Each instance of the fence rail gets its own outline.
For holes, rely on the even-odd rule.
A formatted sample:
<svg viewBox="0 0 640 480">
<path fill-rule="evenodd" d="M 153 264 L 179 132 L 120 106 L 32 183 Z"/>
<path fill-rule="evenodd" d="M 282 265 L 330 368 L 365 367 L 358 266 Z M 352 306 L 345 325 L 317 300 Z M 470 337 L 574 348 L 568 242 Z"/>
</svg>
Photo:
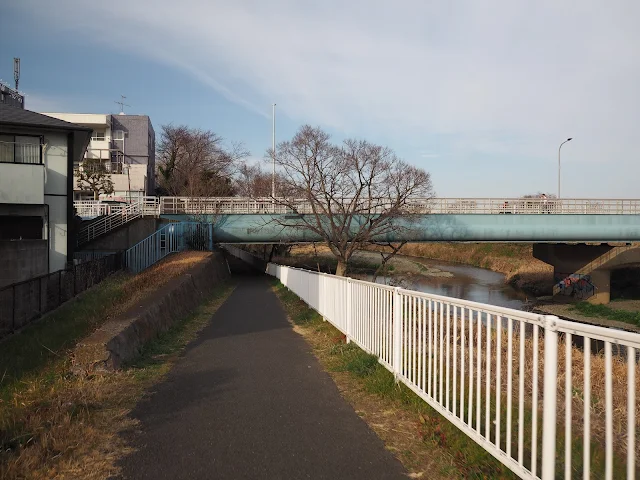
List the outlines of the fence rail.
<svg viewBox="0 0 640 480">
<path fill-rule="evenodd" d="M 191 222 L 169 223 L 161 228 L 154 233 L 126 251 L 125 256 L 127 268 L 136 274 L 151 266 L 170 254 L 186 250 L 213 250 L 213 224 Z"/>
<path fill-rule="evenodd" d="M 529 199 L 517 198 L 435 198 L 421 199 L 410 199 L 406 207 L 407 213 L 421 214 L 599 214 L 640 215 L 640 199 L 549 199 L 533 198 Z M 268 214 L 273 213 L 282 214 L 293 213 L 294 209 L 282 204 L 283 199 L 230 197 L 146 197 L 147 215 L 178 214 L 195 215 L 230 214 Z M 313 213 L 310 204 L 304 200 L 295 200 L 288 202 L 295 205 L 295 210 L 299 213 L 308 214 Z M 92 212 L 92 202 L 76 202 L 76 207 L 79 212 Z M 97 212 L 102 208 L 99 203 L 95 201 Z M 348 198 L 343 202 L 350 202 Z M 376 207 L 371 210 L 375 213 Z"/>
<path fill-rule="evenodd" d="M 640 335 L 567 321 L 553 317 L 407 290 L 268 263 L 267 273 L 275 277 L 365 351 L 373 355 L 405 385 L 521 478 L 550 480 L 557 478 L 635 478 L 637 461 L 638 395 L 636 352 L 640 345 Z"/>
<path fill-rule="evenodd" d="M 81 263 L 67 270 L 62 270 L 0 288 L 0 338 L 18 330 L 58 307 L 65 302 L 103 280 L 112 273 L 123 268 L 122 254 L 111 254 L 95 260 Z"/>
</svg>

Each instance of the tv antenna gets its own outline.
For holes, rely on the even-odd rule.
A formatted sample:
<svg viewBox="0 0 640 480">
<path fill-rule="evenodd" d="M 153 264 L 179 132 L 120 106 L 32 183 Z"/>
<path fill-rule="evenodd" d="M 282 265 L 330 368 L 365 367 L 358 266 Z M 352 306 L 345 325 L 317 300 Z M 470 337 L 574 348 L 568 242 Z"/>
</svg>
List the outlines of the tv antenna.
<svg viewBox="0 0 640 480">
<path fill-rule="evenodd" d="M 124 102 L 124 101 L 127 97 L 123 95 L 120 95 L 122 100 L 113 102 L 120 105 L 120 115 L 124 115 L 124 108 L 125 106 L 129 107 L 131 106 L 125 103 Z"/>
<path fill-rule="evenodd" d="M 20 58 L 14 57 L 14 73 L 15 89 L 17 93 L 19 89 L 20 67 Z"/>
</svg>

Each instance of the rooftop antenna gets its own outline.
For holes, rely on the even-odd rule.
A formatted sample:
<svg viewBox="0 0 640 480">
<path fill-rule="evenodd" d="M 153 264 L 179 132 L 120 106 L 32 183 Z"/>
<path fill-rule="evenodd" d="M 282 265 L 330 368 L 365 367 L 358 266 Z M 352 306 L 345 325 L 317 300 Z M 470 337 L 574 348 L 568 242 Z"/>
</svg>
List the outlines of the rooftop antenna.
<svg viewBox="0 0 640 480">
<path fill-rule="evenodd" d="M 20 58 L 14 57 L 14 75 L 15 87 L 16 93 L 19 89 L 19 85 L 20 71 Z"/>
<path fill-rule="evenodd" d="M 119 114 L 122 115 L 124 115 L 124 108 L 125 106 L 130 107 L 130 105 L 124 103 L 124 99 L 128 98 L 127 97 L 123 95 L 119 95 L 121 96 L 121 101 L 115 101 L 115 103 L 120 105 L 121 108 L 119 109 L 121 110 Z"/>
</svg>

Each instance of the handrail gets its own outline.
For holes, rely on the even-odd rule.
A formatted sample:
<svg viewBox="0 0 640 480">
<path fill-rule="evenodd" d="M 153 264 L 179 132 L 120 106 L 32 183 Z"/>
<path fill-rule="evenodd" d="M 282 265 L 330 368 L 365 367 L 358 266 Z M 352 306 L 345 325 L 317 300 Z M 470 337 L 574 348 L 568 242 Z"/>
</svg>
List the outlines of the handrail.
<svg viewBox="0 0 640 480">
<path fill-rule="evenodd" d="M 155 198 L 146 197 L 141 200 L 122 207 L 105 216 L 101 217 L 87 225 L 78 232 L 77 241 L 78 246 L 89 242 L 102 235 L 135 219 L 146 216 L 157 216 L 157 206 Z"/>
<path fill-rule="evenodd" d="M 508 215 L 512 214 L 597 215 L 640 215 L 640 199 L 582 199 L 498 198 L 417 198 L 409 200 L 405 208 L 407 214 L 501 214 Z M 293 209 L 284 204 L 283 199 L 259 198 L 237 197 L 145 197 L 153 200 L 158 208 L 156 215 L 169 214 L 267 214 L 272 213 L 281 214 L 292 213 Z M 287 200 L 288 205 L 293 205 L 298 213 L 312 213 L 311 206 L 305 199 Z M 77 208 L 90 209 L 91 202 L 76 202 Z M 372 208 L 372 213 L 382 210 L 386 207 L 382 206 L 378 208 Z"/>
</svg>

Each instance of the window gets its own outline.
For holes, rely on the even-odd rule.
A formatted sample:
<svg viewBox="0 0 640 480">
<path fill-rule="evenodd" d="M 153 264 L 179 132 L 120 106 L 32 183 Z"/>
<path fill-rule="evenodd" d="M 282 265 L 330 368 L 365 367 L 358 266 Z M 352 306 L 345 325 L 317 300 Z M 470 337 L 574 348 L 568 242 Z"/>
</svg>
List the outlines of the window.
<svg viewBox="0 0 640 480">
<path fill-rule="evenodd" d="M 114 134 L 114 140 L 124 140 L 125 135 L 123 130 L 116 130 Z"/>
<path fill-rule="evenodd" d="M 43 221 L 42 217 L 36 216 L 10 216 L 4 215 L 0 217 L 0 240 L 20 240 L 43 239 Z"/>
<path fill-rule="evenodd" d="M 0 135 L 0 162 L 6 163 L 42 164 L 42 159 L 41 157 L 42 153 L 41 147 L 42 141 L 41 137 L 33 136 Z"/>
<path fill-rule="evenodd" d="M 100 131 L 98 130 L 94 130 L 92 134 L 91 140 L 94 141 L 104 141 L 105 139 L 105 132 L 104 130 Z"/>
</svg>

